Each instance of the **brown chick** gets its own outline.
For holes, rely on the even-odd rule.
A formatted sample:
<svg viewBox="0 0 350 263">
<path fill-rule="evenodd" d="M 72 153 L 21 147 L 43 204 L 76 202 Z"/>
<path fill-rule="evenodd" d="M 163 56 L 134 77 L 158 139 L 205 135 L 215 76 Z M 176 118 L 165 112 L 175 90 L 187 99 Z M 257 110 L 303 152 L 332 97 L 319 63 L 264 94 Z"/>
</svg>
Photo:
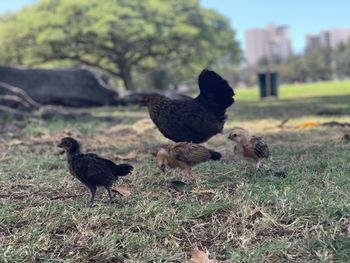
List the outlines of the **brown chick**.
<svg viewBox="0 0 350 263">
<path fill-rule="evenodd" d="M 265 141 L 261 137 L 257 137 L 251 134 L 246 130 L 242 128 L 237 127 L 232 129 L 229 135 L 228 139 L 232 140 L 236 142 L 235 151 L 236 156 L 243 159 L 252 164 L 255 170 L 258 171 L 260 167 L 262 158 L 268 158 L 269 154 L 269 150 L 268 146 Z"/>
<path fill-rule="evenodd" d="M 173 169 L 178 168 L 182 169 L 182 180 L 186 183 L 192 183 L 192 167 L 198 164 L 205 162 L 209 160 L 221 160 L 221 154 L 212 150 L 208 149 L 203 146 L 196 144 L 185 142 L 180 142 L 178 143 L 173 143 L 168 145 L 167 149 L 161 148 L 157 154 L 156 159 L 156 164 L 158 168 L 165 172 L 166 165 L 167 166 Z"/>
</svg>

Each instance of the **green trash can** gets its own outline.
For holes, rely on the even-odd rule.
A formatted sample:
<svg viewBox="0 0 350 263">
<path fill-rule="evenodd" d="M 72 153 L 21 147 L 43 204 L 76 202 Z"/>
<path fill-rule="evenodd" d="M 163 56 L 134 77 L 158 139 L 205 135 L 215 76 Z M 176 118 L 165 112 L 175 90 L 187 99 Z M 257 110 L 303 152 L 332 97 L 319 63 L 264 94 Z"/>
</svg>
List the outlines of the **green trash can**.
<svg viewBox="0 0 350 263">
<path fill-rule="evenodd" d="M 258 76 L 258 80 L 260 92 L 260 97 L 263 98 L 267 97 L 272 96 L 278 97 L 278 73 L 276 72 L 266 72 L 262 73 L 259 73 Z"/>
</svg>

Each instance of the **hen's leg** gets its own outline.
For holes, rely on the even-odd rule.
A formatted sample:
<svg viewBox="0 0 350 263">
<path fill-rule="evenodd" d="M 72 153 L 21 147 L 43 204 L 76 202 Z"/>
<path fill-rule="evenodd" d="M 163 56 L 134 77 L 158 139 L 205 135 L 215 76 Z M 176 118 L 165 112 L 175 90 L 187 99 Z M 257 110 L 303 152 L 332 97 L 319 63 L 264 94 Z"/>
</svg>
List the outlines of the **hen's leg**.
<svg viewBox="0 0 350 263">
<path fill-rule="evenodd" d="M 113 198 L 112 191 L 111 193 L 111 188 L 109 187 L 105 187 L 105 188 L 107 191 L 109 199 L 109 200 L 107 201 L 112 202 Z"/>
</svg>

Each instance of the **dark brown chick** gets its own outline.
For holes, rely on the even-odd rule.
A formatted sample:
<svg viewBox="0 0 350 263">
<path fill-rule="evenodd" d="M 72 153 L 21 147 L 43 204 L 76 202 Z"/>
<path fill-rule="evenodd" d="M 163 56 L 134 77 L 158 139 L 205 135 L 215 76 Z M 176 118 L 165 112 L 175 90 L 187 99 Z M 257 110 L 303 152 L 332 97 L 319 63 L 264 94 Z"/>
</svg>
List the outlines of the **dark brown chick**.
<svg viewBox="0 0 350 263">
<path fill-rule="evenodd" d="M 165 172 L 166 165 L 167 166 L 173 169 L 180 168 L 183 176 L 182 180 L 187 183 L 191 183 L 192 179 L 192 167 L 198 164 L 205 162 L 209 160 L 220 160 L 222 156 L 220 153 L 208 149 L 203 146 L 196 144 L 185 142 L 178 143 L 173 143 L 168 145 L 167 149 L 161 148 L 157 154 L 156 159 L 156 163 L 159 169 Z"/>
<path fill-rule="evenodd" d="M 182 142 L 184 141 L 198 143 L 202 143 L 208 140 L 215 135 L 222 132 L 226 118 L 226 109 L 234 103 L 234 92 L 226 80 L 213 71 L 207 70 L 203 70 L 198 78 L 198 82 L 200 93 L 195 99 L 189 100 L 173 100 L 161 95 L 153 95 L 144 97 L 144 103 L 148 108 L 150 117 L 163 135 L 167 138 L 175 142 Z"/>
<path fill-rule="evenodd" d="M 133 169 L 132 165 L 126 164 L 120 164 L 118 165 L 111 161 L 103 158 L 95 154 L 89 153 L 85 154 L 81 153 L 80 146 L 78 141 L 70 137 L 64 137 L 58 145 L 58 147 L 62 148 L 66 151 L 69 171 L 75 177 L 89 189 L 91 193 L 91 198 L 89 202 L 91 204 L 94 202 L 97 186 L 103 186 L 107 190 L 109 198 L 111 202 L 113 197 L 111 191 L 111 187 L 116 180 L 117 180 L 119 176 L 125 176 L 130 173 Z"/>
<path fill-rule="evenodd" d="M 243 159 L 252 164 L 255 170 L 258 171 L 260 167 L 262 159 L 269 157 L 269 150 L 268 146 L 262 137 L 257 137 L 251 134 L 246 129 L 236 127 L 232 129 L 230 133 L 228 138 L 236 142 L 235 151 L 236 156 Z"/>
</svg>

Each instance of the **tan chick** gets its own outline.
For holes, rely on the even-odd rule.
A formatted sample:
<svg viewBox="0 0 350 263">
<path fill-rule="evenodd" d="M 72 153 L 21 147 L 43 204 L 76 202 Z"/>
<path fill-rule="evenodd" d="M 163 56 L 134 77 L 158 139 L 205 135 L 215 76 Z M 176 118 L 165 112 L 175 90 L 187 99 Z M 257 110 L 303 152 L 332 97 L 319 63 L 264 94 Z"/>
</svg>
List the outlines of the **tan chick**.
<svg viewBox="0 0 350 263">
<path fill-rule="evenodd" d="M 186 183 L 192 183 L 192 167 L 201 163 L 205 162 L 209 160 L 221 160 L 221 154 L 212 150 L 208 149 L 203 146 L 197 144 L 186 142 L 181 142 L 177 143 L 170 143 L 166 149 L 163 148 L 158 151 L 156 158 L 156 166 L 164 172 L 167 166 L 172 169 L 179 168 L 182 170 L 182 180 Z"/>
<path fill-rule="evenodd" d="M 229 135 L 228 139 L 233 140 L 236 144 L 234 150 L 236 156 L 243 159 L 252 165 L 257 172 L 260 167 L 262 159 L 269 157 L 269 150 L 268 146 L 262 137 L 258 137 L 253 135 L 246 130 L 242 128 L 237 127 L 232 129 Z"/>
</svg>

